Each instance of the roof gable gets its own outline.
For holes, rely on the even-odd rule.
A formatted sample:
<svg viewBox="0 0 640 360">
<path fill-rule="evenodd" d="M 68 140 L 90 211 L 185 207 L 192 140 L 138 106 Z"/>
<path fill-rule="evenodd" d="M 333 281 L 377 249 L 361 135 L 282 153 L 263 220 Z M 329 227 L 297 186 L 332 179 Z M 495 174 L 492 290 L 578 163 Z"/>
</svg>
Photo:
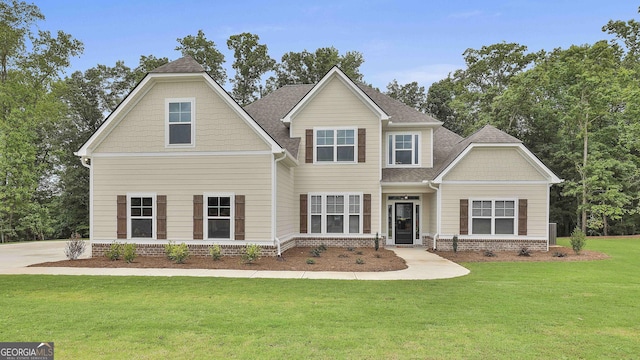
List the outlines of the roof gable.
<svg viewBox="0 0 640 360">
<path fill-rule="evenodd" d="M 253 120 L 245 110 L 240 107 L 222 87 L 206 73 L 202 67 L 189 57 L 185 57 L 164 65 L 149 73 L 143 79 L 105 120 L 101 126 L 92 135 L 75 154 L 82 157 L 90 157 L 93 152 L 126 115 L 148 92 L 158 81 L 169 80 L 183 80 L 188 81 L 203 80 L 220 98 L 235 113 L 254 131 L 258 134 L 261 139 L 266 142 L 274 153 L 285 151 L 257 122 Z"/>
<path fill-rule="evenodd" d="M 475 133 L 465 139 L 462 140 L 452 148 L 448 158 L 440 165 L 440 169 L 436 172 L 437 176 L 433 179 L 434 183 L 441 183 L 446 175 L 475 147 L 507 147 L 516 148 L 523 156 L 528 161 L 551 183 L 559 183 L 563 181 L 559 178 L 547 167 L 528 149 L 522 143 L 522 141 L 490 125 L 486 125 Z"/>
<path fill-rule="evenodd" d="M 321 92 L 330 81 L 335 78 L 340 80 L 353 94 L 381 120 L 388 120 L 390 116 L 364 92 L 343 72 L 335 65 L 316 85 L 312 87 L 296 105 L 282 118 L 282 122 L 287 125 L 289 125 L 294 117 L 320 92 Z"/>
</svg>

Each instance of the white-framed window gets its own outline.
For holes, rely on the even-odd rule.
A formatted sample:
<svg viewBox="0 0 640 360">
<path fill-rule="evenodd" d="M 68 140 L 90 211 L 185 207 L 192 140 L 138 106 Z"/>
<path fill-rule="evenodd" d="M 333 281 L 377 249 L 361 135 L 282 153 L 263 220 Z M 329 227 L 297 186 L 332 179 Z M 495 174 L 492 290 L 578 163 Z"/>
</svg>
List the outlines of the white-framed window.
<svg viewBox="0 0 640 360">
<path fill-rule="evenodd" d="M 204 200 L 203 202 L 205 219 L 204 223 L 206 239 L 225 239 L 229 240 L 234 238 L 234 195 L 227 193 L 208 193 L 204 195 Z"/>
<path fill-rule="evenodd" d="M 127 237 L 131 239 L 142 238 L 155 239 L 156 223 L 155 219 L 156 215 L 156 194 L 152 193 L 137 193 L 135 194 L 127 194 L 127 222 L 129 226 L 127 228 L 128 232 Z"/>
<path fill-rule="evenodd" d="M 175 147 L 190 147 L 195 145 L 195 98 L 178 98 L 174 99 L 166 99 L 165 104 L 165 112 L 166 116 L 165 127 L 165 136 L 166 146 Z"/>
<path fill-rule="evenodd" d="M 315 233 L 328 234 L 341 233 L 345 234 L 349 233 L 358 234 L 362 233 L 362 220 L 363 196 L 359 193 L 333 193 L 331 194 L 310 194 L 309 209 L 309 214 L 310 232 Z"/>
<path fill-rule="evenodd" d="M 357 160 L 357 128 L 334 128 L 332 129 L 314 129 L 314 159 L 316 163 L 355 163 Z"/>
<path fill-rule="evenodd" d="M 394 166 L 420 166 L 420 133 L 413 133 L 389 133 L 387 139 L 388 156 L 387 157 L 387 165 Z"/>
<path fill-rule="evenodd" d="M 470 212 L 471 230 L 471 234 L 504 235 L 514 235 L 516 230 L 516 201 L 511 199 L 506 200 L 472 200 Z"/>
</svg>

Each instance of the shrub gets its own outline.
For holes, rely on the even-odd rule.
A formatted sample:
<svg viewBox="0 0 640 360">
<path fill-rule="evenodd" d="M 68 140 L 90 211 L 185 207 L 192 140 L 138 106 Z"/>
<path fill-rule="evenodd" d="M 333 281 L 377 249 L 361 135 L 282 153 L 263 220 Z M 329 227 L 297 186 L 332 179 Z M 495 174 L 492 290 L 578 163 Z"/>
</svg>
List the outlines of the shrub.
<svg viewBox="0 0 640 360">
<path fill-rule="evenodd" d="M 123 244 L 121 244 L 117 242 L 113 242 L 109 247 L 109 249 L 105 252 L 105 256 L 111 260 L 112 261 L 118 260 L 121 258 L 123 251 Z"/>
<path fill-rule="evenodd" d="M 181 264 L 185 262 L 189 255 L 188 246 L 184 243 L 178 244 L 180 245 L 176 245 L 172 242 L 165 245 L 165 253 L 168 259 L 176 263 Z"/>
<path fill-rule="evenodd" d="M 365 261 L 361 258 L 357 258 L 356 260 L 356 264 L 361 265 L 365 263 Z"/>
<path fill-rule="evenodd" d="M 484 252 L 484 256 L 487 257 L 495 257 L 496 255 L 493 251 L 489 250 L 485 250 Z"/>
<path fill-rule="evenodd" d="M 243 260 L 247 263 L 252 263 L 259 259 L 259 258 L 261 254 L 261 248 L 259 245 L 255 244 L 250 244 L 252 245 L 247 245 L 245 248 L 245 252 L 242 256 Z"/>
<path fill-rule="evenodd" d="M 577 254 L 575 255 L 579 255 L 581 251 L 586 245 L 586 237 L 585 233 L 580 230 L 579 228 L 575 228 L 571 234 L 570 241 L 573 251 Z"/>
<path fill-rule="evenodd" d="M 458 235 L 454 235 L 452 241 L 452 245 L 454 253 L 457 253 L 458 247 Z"/>
<path fill-rule="evenodd" d="M 347 251 L 353 251 L 356 250 L 352 247 L 347 247 Z"/>
<path fill-rule="evenodd" d="M 357 251 L 356 254 L 359 255 L 363 255 L 363 251 Z"/>
<path fill-rule="evenodd" d="M 79 258 L 84 252 L 86 248 L 86 242 L 79 237 L 81 236 L 77 233 L 74 233 L 66 244 L 65 250 L 64 250 L 66 257 L 70 260 L 75 260 Z"/>
<path fill-rule="evenodd" d="M 310 258 L 309 257 L 306 261 L 307 264 L 312 265 L 316 263 L 314 259 Z"/>
<path fill-rule="evenodd" d="M 557 251 L 552 254 L 553 257 L 567 257 L 568 254 L 563 252 Z"/>
<path fill-rule="evenodd" d="M 222 257 L 222 250 L 219 244 L 215 244 L 214 246 L 210 247 L 209 252 L 209 253 L 212 258 L 212 259 L 216 261 L 221 259 Z"/>
<path fill-rule="evenodd" d="M 323 252 L 327 250 L 327 246 L 324 244 L 322 244 L 318 246 L 317 249 L 318 249 L 322 252 Z"/>
<path fill-rule="evenodd" d="M 136 245 L 133 243 L 129 243 L 124 245 L 123 250 L 123 257 L 126 262 L 129 263 L 133 262 L 133 260 L 137 257 L 136 250 Z"/>
<path fill-rule="evenodd" d="M 349 258 L 349 255 L 345 254 L 340 254 L 339 253 L 338 258 Z"/>
<path fill-rule="evenodd" d="M 313 257 L 320 257 L 322 252 L 319 248 L 315 248 L 311 250 L 310 253 Z"/>
<path fill-rule="evenodd" d="M 518 255 L 519 256 L 524 256 L 528 257 L 532 255 L 527 247 L 523 247 L 519 250 Z"/>
</svg>

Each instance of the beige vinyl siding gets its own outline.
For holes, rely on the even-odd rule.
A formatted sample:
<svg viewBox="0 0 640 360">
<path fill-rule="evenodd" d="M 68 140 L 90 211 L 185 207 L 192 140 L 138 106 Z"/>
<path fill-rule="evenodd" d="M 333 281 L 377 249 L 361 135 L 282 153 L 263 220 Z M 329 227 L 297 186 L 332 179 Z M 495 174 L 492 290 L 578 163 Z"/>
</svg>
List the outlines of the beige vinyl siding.
<svg viewBox="0 0 640 360">
<path fill-rule="evenodd" d="M 525 159 L 521 153 L 515 148 L 501 147 L 492 148 L 476 147 L 471 150 L 453 169 L 448 172 L 444 178 L 445 181 L 460 180 L 523 180 L 527 181 L 538 180 L 546 180 L 544 176 L 529 162 Z"/>
<path fill-rule="evenodd" d="M 156 83 L 141 98 L 99 145 L 94 152 L 156 152 L 179 151 L 228 151 L 251 150 L 271 150 L 266 142 L 229 106 L 222 99 L 204 80 L 189 81 L 180 82 L 164 81 Z M 165 148 L 165 99 L 172 98 L 195 98 L 195 137 L 196 147 L 191 147 Z"/>
<path fill-rule="evenodd" d="M 528 231 L 527 236 L 547 237 L 547 215 L 548 203 L 547 196 L 548 184 L 441 184 L 440 188 L 442 205 L 441 211 L 442 235 L 453 235 L 459 233 L 460 199 L 484 199 L 488 200 L 499 199 L 528 199 L 528 223 L 527 227 Z"/>
<path fill-rule="evenodd" d="M 167 240 L 193 240 L 193 195 L 218 192 L 233 193 L 246 196 L 246 209 L 245 240 L 271 240 L 271 173 L 272 155 L 267 155 L 238 156 L 108 157 L 96 157 L 92 159 L 93 175 L 93 210 L 94 227 L 93 232 L 95 240 L 110 240 L 116 237 L 116 196 L 136 192 L 154 193 L 167 196 Z"/>
<path fill-rule="evenodd" d="M 425 194 L 423 202 L 424 205 L 423 215 L 425 210 L 426 211 L 426 217 L 424 214 L 425 222 L 428 221 L 425 225 L 427 225 L 421 233 L 427 233 L 433 236 L 437 233 L 437 197 L 436 193 Z"/>
<path fill-rule="evenodd" d="M 406 133 L 420 133 L 420 159 L 421 163 L 420 167 L 429 168 L 433 168 L 432 157 L 433 148 L 432 141 L 432 134 L 433 128 L 406 128 L 387 128 L 383 130 L 384 135 L 382 145 L 383 149 L 382 156 L 383 161 L 382 165 L 384 169 L 390 166 L 387 166 L 389 155 L 388 141 L 389 134 Z"/>
<path fill-rule="evenodd" d="M 299 194 L 313 192 L 360 192 L 364 194 L 368 193 L 372 195 L 371 209 L 372 233 L 380 231 L 379 216 L 380 203 L 379 196 L 380 166 L 380 120 L 342 81 L 334 77 L 315 96 L 291 121 L 292 137 L 301 137 L 299 164 L 295 171 L 295 197 L 299 199 Z M 366 128 L 366 162 L 349 164 L 322 164 L 304 163 L 305 145 L 305 130 L 315 127 L 352 127 L 357 129 Z"/>
<path fill-rule="evenodd" d="M 296 227 L 299 222 L 298 204 L 294 195 L 294 169 L 284 165 L 280 162 L 277 166 L 277 236 L 282 237 L 299 232 Z"/>
</svg>

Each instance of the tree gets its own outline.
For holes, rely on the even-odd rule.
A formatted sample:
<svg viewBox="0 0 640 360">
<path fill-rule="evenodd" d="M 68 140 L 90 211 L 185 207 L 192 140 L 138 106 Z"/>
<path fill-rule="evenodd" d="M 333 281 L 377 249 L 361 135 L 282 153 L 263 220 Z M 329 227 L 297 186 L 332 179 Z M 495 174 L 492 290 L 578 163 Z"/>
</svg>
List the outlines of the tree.
<svg viewBox="0 0 640 360">
<path fill-rule="evenodd" d="M 159 67 L 168 63 L 169 59 L 166 57 L 158 58 L 153 55 L 146 56 L 142 55 L 139 60 L 139 64 L 133 71 L 133 85 L 134 85 L 141 81 L 147 73 Z"/>
<path fill-rule="evenodd" d="M 276 67 L 276 76 L 269 79 L 268 83 L 269 89 L 278 88 L 290 84 L 316 84 L 332 67 L 337 65 L 343 72 L 353 80 L 359 83 L 364 79 L 358 68 L 365 62 L 362 54 L 356 51 L 348 51 L 344 55 L 340 55 L 338 50 L 333 47 L 326 47 L 324 48 L 318 48 L 314 53 L 304 50 L 301 52 L 290 52 L 286 53 L 282 56 L 281 61 Z"/>
<path fill-rule="evenodd" d="M 225 61 L 224 56 L 216 47 L 214 42 L 206 39 L 204 32 L 202 30 L 198 30 L 197 36 L 188 35 L 183 38 L 178 38 L 177 40 L 180 45 L 175 48 L 175 50 L 180 51 L 183 56 L 190 56 L 204 67 L 205 71 L 209 73 L 220 85 L 224 85 L 227 77 L 226 72 L 222 65 Z"/>
<path fill-rule="evenodd" d="M 276 62 L 268 54 L 267 46 L 258 43 L 259 39 L 258 35 L 246 33 L 236 35 L 232 35 L 227 41 L 227 45 L 229 49 L 234 51 L 234 56 L 235 60 L 232 66 L 236 72 L 235 76 L 231 81 L 233 84 L 232 96 L 242 105 L 246 105 L 259 98 L 260 94 L 259 84 L 263 75 L 274 68 Z"/>
<path fill-rule="evenodd" d="M 468 135 L 486 124 L 491 124 L 514 135 L 518 134 L 518 124 L 507 118 L 501 118 L 508 121 L 503 123 L 498 122 L 493 105 L 494 100 L 503 94 L 508 87 L 512 78 L 526 69 L 540 54 L 526 53 L 528 47 L 514 43 L 508 43 L 502 42 L 477 49 L 467 49 L 463 54 L 467 68 L 455 71 L 445 83 L 436 83 L 436 89 L 440 86 L 440 96 L 445 95 L 443 85 L 446 85 L 446 91 L 450 93 L 450 98 L 445 101 L 440 97 L 438 109 L 450 108 L 446 111 L 455 113 L 455 124 L 451 124 L 449 128 L 462 130 L 461 134 Z"/>
<path fill-rule="evenodd" d="M 37 35 L 28 30 L 38 21 L 45 18 L 36 6 L 16 1 L 1 1 L 0 6 L 0 38 L 4 40 L 0 46 L 0 55 L 2 66 L 0 80 L 0 242 L 19 238 L 44 238 L 50 227 L 47 206 L 52 196 L 51 175 L 56 162 L 56 154 L 51 144 L 56 135 L 63 108 L 51 90 L 59 86 L 60 72 L 70 64 L 70 58 L 82 52 L 82 44 L 60 30 L 54 37 L 49 31 L 38 31 Z M 27 41 L 31 45 L 27 50 Z"/>
<path fill-rule="evenodd" d="M 456 85 L 450 74 L 448 77 L 432 84 L 428 91 L 425 103 L 426 112 L 443 122 L 444 127 L 458 134 L 464 134 L 464 129 L 456 118 L 455 111 L 451 106 L 451 102 L 454 98 L 456 93 L 455 87 Z"/>
<path fill-rule="evenodd" d="M 395 79 L 387 85 L 387 90 L 386 94 L 393 98 L 398 100 L 411 107 L 412 107 L 421 112 L 426 112 L 427 106 L 427 97 L 425 93 L 425 89 L 423 86 L 419 86 L 417 82 L 413 82 L 401 85 Z"/>
</svg>

